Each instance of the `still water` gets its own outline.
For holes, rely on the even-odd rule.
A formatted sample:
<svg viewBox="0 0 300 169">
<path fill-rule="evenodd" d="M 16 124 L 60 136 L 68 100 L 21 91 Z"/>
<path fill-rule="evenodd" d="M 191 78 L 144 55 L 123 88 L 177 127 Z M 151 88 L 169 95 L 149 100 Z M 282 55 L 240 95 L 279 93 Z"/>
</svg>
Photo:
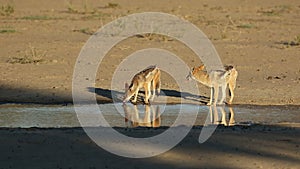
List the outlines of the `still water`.
<svg viewBox="0 0 300 169">
<path fill-rule="evenodd" d="M 101 112 L 110 126 L 119 127 L 136 127 L 140 126 L 145 127 L 171 126 L 177 118 L 179 113 L 181 113 L 187 116 L 197 113 L 197 116 L 193 125 L 214 125 L 221 124 L 226 126 L 239 125 L 265 124 L 292 123 L 300 123 L 300 117 L 299 108 L 294 106 L 235 106 L 231 107 L 223 106 L 213 107 L 187 104 L 165 105 L 135 105 L 129 104 L 123 105 L 120 103 L 115 104 L 104 104 L 98 105 Z M 33 127 L 81 127 L 73 105 L 64 106 L 58 105 L 42 105 L 2 104 L 0 107 L 0 127 L 20 127 L 24 128 Z M 86 113 L 87 120 L 91 120 L 92 121 L 99 116 L 99 110 L 98 111 Z M 101 126 L 101 124 L 91 124 L 91 126 Z M 90 105 L 81 105 L 88 109 Z M 78 112 L 84 114 L 86 112 Z"/>
</svg>

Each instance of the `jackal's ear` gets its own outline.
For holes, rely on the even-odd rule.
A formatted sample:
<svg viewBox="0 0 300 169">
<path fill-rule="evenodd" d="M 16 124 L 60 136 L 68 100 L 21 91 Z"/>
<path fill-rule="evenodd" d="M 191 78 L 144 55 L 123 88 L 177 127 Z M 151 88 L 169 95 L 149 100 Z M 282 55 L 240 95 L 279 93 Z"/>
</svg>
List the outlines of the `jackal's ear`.
<svg viewBox="0 0 300 169">
<path fill-rule="evenodd" d="M 204 65 L 200 65 L 198 69 L 200 70 L 204 70 L 205 66 Z"/>
<path fill-rule="evenodd" d="M 224 66 L 226 71 L 232 70 L 234 67 L 231 65 L 226 65 Z"/>
</svg>

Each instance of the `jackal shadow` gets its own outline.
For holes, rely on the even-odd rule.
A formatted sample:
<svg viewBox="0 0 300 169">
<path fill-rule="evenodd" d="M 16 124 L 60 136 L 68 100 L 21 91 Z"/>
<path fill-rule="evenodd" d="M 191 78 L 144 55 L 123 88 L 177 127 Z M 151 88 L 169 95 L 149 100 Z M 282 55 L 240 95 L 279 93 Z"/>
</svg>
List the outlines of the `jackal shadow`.
<svg viewBox="0 0 300 169">
<path fill-rule="evenodd" d="M 88 91 L 96 94 L 101 97 L 96 100 L 99 102 L 110 102 L 106 100 L 109 99 L 111 103 L 111 101 L 118 102 L 122 102 L 123 100 L 124 92 L 122 91 L 113 90 L 100 88 L 88 87 Z M 158 97 L 160 96 L 175 97 L 179 98 L 181 97 L 186 100 L 194 101 L 199 102 L 205 104 L 209 102 L 209 97 L 204 96 L 192 94 L 188 92 L 181 92 L 176 90 L 166 89 L 162 89 L 160 95 L 158 95 Z M 145 92 L 142 90 L 140 90 L 138 95 L 137 104 L 142 104 L 144 103 L 143 99 L 145 95 Z"/>
</svg>

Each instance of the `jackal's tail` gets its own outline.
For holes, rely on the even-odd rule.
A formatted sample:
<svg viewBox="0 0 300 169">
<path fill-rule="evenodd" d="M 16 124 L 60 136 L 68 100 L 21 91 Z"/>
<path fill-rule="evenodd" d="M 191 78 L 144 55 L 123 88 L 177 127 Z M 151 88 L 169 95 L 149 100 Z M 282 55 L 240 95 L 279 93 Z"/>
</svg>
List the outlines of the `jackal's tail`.
<svg viewBox="0 0 300 169">
<path fill-rule="evenodd" d="M 238 72 L 235 67 L 234 67 L 230 65 L 229 66 L 225 66 L 226 73 L 228 74 L 227 79 L 228 80 L 226 80 L 229 85 L 230 91 L 235 89 L 236 85 L 237 78 L 238 74 Z"/>
</svg>

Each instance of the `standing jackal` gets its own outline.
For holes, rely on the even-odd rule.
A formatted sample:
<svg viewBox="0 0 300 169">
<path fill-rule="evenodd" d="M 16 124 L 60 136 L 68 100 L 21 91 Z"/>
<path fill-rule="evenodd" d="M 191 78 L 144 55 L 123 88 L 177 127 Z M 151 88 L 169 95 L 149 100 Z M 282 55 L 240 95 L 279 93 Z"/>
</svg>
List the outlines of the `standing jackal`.
<svg viewBox="0 0 300 169">
<path fill-rule="evenodd" d="M 225 99 L 226 95 L 226 91 L 227 85 L 228 83 L 231 97 L 228 103 L 228 104 L 232 104 L 233 99 L 234 95 L 234 90 L 236 85 L 236 81 L 238 74 L 237 70 L 232 66 L 224 66 L 225 70 L 214 70 L 209 73 L 207 73 L 204 69 L 205 67 L 206 66 L 202 65 L 198 67 L 195 67 L 191 70 L 186 78 L 189 79 L 187 80 L 193 79 L 211 88 L 210 103 L 209 101 L 208 105 L 212 105 L 213 94 L 214 92 L 214 97 L 215 103 L 214 101 L 215 104 L 218 99 L 218 95 L 219 87 L 221 87 L 222 93 L 222 97 L 220 101 L 217 103 L 222 104 Z"/>
<path fill-rule="evenodd" d="M 137 94 L 138 96 L 139 89 L 143 87 L 145 92 L 145 96 L 144 100 L 145 104 L 148 104 L 149 103 L 149 99 L 151 95 L 151 87 L 152 85 L 153 96 L 152 94 L 151 101 L 155 98 L 154 97 L 157 90 L 157 94 L 161 93 L 160 92 L 160 85 L 161 87 L 160 77 L 161 73 L 159 68 L 156 66 L 151 66 L 138 73 L 134 76 L 129 87 L 127 83 L 125 85 L 125 94 L 123 102 L 125 102 L 129 101 L 132 96 L 135 95 L 133 100 L 131 101 L 134 103 L 136 103 L 137 99 Z"/>
</svg>

